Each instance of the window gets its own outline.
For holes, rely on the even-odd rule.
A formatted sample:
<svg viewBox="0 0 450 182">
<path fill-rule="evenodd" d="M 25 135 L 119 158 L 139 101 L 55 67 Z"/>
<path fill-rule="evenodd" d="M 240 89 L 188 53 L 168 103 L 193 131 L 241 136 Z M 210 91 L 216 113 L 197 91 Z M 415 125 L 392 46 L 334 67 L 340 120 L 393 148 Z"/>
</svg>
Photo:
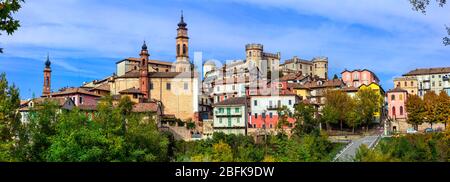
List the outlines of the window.
<svg viewBox="0 0 450 182">
<path fill-rule="evenodd" d="M 262 113 L 262 118 L 266 118 L 266 113 Z"/>
<path fill-rule="evenodd" d="M 278 107 L 281 107 L 281 100 L 278 100 Z"/>
<path fill-rule="evenodd" d="M 222 118 L 219 118 L 219 123 L 222 124 Z"/>
<path fill-rule="evenodd" d="M 235 85 L 232 85 L 232 90 L 235 90 Z"/>
<path fill-rule="evenodd" d="M 325 64 L 325 68 L 327 68 L 327 64 Z"/>
<path fill-rule="evenodd" d="M 224 113 L 224 108 L 219 108 L 219 113 Z"/>
<path fill-rule="evenodd" d="M 219 93 L 220 89 L 220 86 L 217 86 L 217 90 Z"/>
<path fill-rule="evenodd" d="M 185 44 L 183 44 L 183 54 L 184 56 L 187 52 L 187 48 Z"/>
<path fill-rule="evenodd" d="M 270 128 L 272 128 L 272 126 L 274 125 L 270 124 Z"/>
<path fill-rule="evenodd" d="M 79 104 L 83 104 L 83 97 L 80 96 L 79 99 Z"/>
<path fill-rule="evenodd" d="M 256 113 L 254 115 L 256 120 L 258 118 L 258 114 Z"/>
<path fill-rule="evenodd" d="M 312 71 L 312 66 L 310 66 L 310 71 Z"/>
<path fill-rule="evenodd" d="M 392 115 L 395 116 L 396 114 L 396 110 L 395 106 L 393 106 L 392 111 Z"/>
<path fill-rule="evenodd" d="M 315 68 L 317 68 L 317 64 L 315 64 Z"/>
<path fill-rule="evenodd" d="M 257 106 L 257 100 L 254 100 L 254 106 Z"/>
<path fill-rule="evenodd" d="M 166 87 L 167 90 L 171 90 L 171 85 L 172 84 L 168 83 L 167 82 Z"/>
<path fill-rule="evenodd" d="M 400 93 L 399 98 L 402 102 L 403 98 L 403 95 L 401 94 Z"/>
<path fill-rule="evenodd" d="M 136 99 L 138 98 L 137 94 L 133 94 L 133 98 Z"/>
<path fill-rule="evenodd" d="M 300 69 L 304 69 L 302 67 L 302 64 L 300 64 Z"/>
<path fill-rule="evenodd" d="M 292 105 L 292 100 L 289 100 L 289 105 Z"/>
<path fill-rule="evenodd" d="M 269 117 L 272 118 L 273 118 L 273 113 L 269 113 Z"/>
<path fill-rule="evenodd" d="M 184 90 L 188 90 L 188 83 L 184 83 Z"/>
<path fill-rule="evenodd" d="M 433 80 L 432 85 L 434 88 L 435 86 L 435 82 Z"/>
<path fill-rule="evenodd" d="M 435 78 L 434 74 L 433 76 L 432 74 L 432 78 Z"/>
<path fill-rule="evenodd" d="M 153 90 L 153 84 L 154 83 L 150 82 L 149 87 L 150 90 Z"/>
<path fill-rule="evenodd" d="M 238 117 L 237 119 L 237 123 L 240 123 L 240 119 L 242 119 Z"/>
<path fill-rule="evenodd" d="M 443 86 L 442 85 L 442 82 L 440 80 L 439 82 L 439 87 Z"/>
<path fill-rule="evenodd" d="M 403 106 L 400 106 L 400 115 L 403 115 Z"/>
<path fill-rule="evenodd" d="M 269 101 L 269 108 L 272 108 L 272 101 Z"/>
<path fill-rule="evenodd" d="M 407 86 L 407 82 L 405 80 L 404 85 L 406 88 Z"/>
<path fill-rule="evenodd" d="M 240 108 L 235 108 L 235 113 L 239 113 L 240 112 Z"/>
<path fill-rule="evenodd" d="M 177 48 L 177 54 L 179 57 L 180 53 L 180 45 L 178 43 Z"/>
<path fill-rule="evenodd" d="M 395 95 L 391 95 L 391 101 L 394 101 L 395 99 Z"/>
<path fill-rule="evenodd" d="M 410 84 L 413 88 L 414 84 L 413 81 L 412 80 Z"/>
</svg>

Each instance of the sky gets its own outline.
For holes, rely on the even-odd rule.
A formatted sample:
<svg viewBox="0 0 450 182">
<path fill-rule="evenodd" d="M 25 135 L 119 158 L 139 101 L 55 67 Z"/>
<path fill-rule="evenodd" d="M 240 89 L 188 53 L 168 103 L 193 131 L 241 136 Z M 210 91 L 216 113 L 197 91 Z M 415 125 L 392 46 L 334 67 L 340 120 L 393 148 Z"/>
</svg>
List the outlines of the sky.
<svg viewBox="0 0 450 182">
<path fill-rule="evenodd" d="M 341 72 L 345 69 L 371 69 L 381 80 L 381 84 L 386 91 L 392 88 L 394 78 L 416 68 L 441 67 L 450 66 L 450 46 L 443 46 L 442 39 L 446 34 L 445 25 L 450 25 L 450 5 L 441 8 L 432 2 L 426 15 L 413 11 L 408 0 L 379 0 L 375 1 L 347 0 L 213 0 L 105 0 L 28 0 L 14 17 L 21 21 L 21 28 L 10 37 L 3 33 L 0 37 L 0 47 L 4 48 L 4 53 L 0 55 L 0 72 L 6 72 L 8 81 L 19 87 L 22 99 L 40 96 L 42 92 L 44 63 L 48 53 L 52 62 L 52 87 L 53 91 L 66 86 L 79 86 L 83 83 L 108 76 L 115 72 L 115 62 L 130 57 L 137 57 L 144 39 L 147 43 L 152 59 L 167 61 L 175 61 L 175 38 L 181 10 L 188 25 L 191 58 L 195 52 L 201 52 L 204 60 L 213 59 L 224 61 L 245 58 L 245 43 L 262 43 L 266 52 L 281 52 L 282 60 L 290 59 L 294 56 L 309 60 L 318 56 L 325 56 L 329 58 L 330 77 Z"/>
</svg>

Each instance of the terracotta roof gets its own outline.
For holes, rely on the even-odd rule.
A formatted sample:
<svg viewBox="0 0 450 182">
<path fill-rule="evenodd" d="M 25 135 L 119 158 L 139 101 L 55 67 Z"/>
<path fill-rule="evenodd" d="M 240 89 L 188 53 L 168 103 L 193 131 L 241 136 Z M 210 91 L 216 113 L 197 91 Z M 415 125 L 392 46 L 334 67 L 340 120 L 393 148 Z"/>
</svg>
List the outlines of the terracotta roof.
<svg viewBox="0 0 450 182">
<path fill-rule="evenodd" d="M 158 107 L 157 103 L 153 102 L 149 102 L 151 103 L 138 103 L 133 105 L 132 113 L 133 112 L 141 113 L 144 112 L 157 112 Z"/>
<path fill-rule="evenodd" d="M 287 83 L 287 87 L 291 89 L 306 89 L 310 90 L 310 88 L 305 86 L 306 85 L 304 85 L 300 83 Z"/>
<path fill-rule="evenodd" d="M 118 92 L 121 94 L 142 94 L 143 96 L 143 93 L 138 89 L 134 87 L 120 91 Z"/>
<path fill-rule="evenodd" d="M 339 79 L 334 79 L 332 80 L 320 81 L 323 84 L 318 84 L 319 81 L 315 81 L 310 81 L 304 84 L 305 87 L 312 88 L 318 88 L 335 87 L 339 87 L 343 85 L 344 85 L 343 81 Z"/>
<path fill-rule="evenodd" d="M 170 62 L 157 60 L 149 60 L 149 62 L 148 60 L 149 64 L 158 64 L 171 66 L 174 63 Z M 142 60 L 139 58 L 135 58 L 129 57 L 131 58 L 128 58 L 121 60 L 115 63 L 117 64 L 124 61 L 139 62 Z"/>
<path fill-rule="evenodd" d="M 101 97 L 101 96 L 95 93 L 87 91 L 86 89 L 80 88 L 67 88 L 59 92 L 55 92 L 50 94 L 52 96 L 62 96 L 76 94 L 81 94 L 88 95 L 96 97 Z"/>
<path fill-rule="evenodd" d="M 397 87 L 395 88 L 390 90 L 386 93 L 395 92 L 408 92 L 406 90 L 399 88 L 401 87 Z"/>
<path fill-rule="evenodd" d="M 235 98 L 230 98 L 218 103 L 214 104 L 214 106 L 218 106 L 235 105 L 246 105 L 247 101 L 247 97 L 233 97 Z"/>
<path fill-rule="evenodd" d="M 441 67 L 439 68 L 428 68 L 416 69 L 409 72 L 403 75 L 404 76 L 424 75 L 433 74 L 437 74 L 450 73 L 450 67 Z"/>
<path fill-rule="evenodd" d="M 106 91 L 110 91 L 110 87 L 109 84 L 105 83 L 103 84 L 91 89 L 92 90 L 97 90 Z"/>
<path fill-rule="evenodd" d="M 285 75 L 280 79 L 283 81 L 287 81 L 298 80 L 302 80 L 306 78 L 301 72 L 296 72 L 298 73 L 293 73 Z"/>
<path fill-rule="evenodd" d="M 198 73 L 194 72 L 194 73 L 192 76 L 190 72 L 148 72 L 148 77 L 153 78 L 192 78 L 190 77 L 194 76 L 194 78 L 198 77 Z M 140 75 L 139 71 L 135 70 L 128 72 L 123 75 L 118 77 L 119 78 L 139 78 Z"/>
</svg>

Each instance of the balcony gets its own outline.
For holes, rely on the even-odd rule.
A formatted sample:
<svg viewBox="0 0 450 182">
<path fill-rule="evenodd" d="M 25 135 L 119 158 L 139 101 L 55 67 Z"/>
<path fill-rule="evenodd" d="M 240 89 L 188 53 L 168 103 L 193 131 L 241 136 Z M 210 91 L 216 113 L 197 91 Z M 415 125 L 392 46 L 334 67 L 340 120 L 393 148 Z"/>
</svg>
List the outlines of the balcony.
<svg viewBox="0 0 450 182">
<path fill-rule="evenodd" d="M 266 110 L 277 110 L 282 107 L 276 106 L 270 106 L 266 108 L 268 109 Z"/>
<path fill-rule="evenodd" d="M 217 117 L 240 117 L 242 116 L 242 112 L 241 111 L 239 112 L 217 112 L 216 110 L 215 115 Z"/>
</svg>

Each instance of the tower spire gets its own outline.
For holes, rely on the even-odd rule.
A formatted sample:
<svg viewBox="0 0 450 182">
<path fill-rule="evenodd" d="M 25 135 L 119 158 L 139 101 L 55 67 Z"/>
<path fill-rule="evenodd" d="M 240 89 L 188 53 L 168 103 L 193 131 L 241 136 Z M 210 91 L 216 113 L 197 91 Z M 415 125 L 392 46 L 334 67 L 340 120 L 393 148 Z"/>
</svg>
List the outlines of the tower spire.
<svg viewBox="0 0 450 182">
<path fill-rule="evenodd" d="M 187 25 L 184 21 L 183 9 L 182 11 L 181 9 L 181 16 L 179 24 L 178 23 L 179 28 L 185 28 Z"/>
</svg>

